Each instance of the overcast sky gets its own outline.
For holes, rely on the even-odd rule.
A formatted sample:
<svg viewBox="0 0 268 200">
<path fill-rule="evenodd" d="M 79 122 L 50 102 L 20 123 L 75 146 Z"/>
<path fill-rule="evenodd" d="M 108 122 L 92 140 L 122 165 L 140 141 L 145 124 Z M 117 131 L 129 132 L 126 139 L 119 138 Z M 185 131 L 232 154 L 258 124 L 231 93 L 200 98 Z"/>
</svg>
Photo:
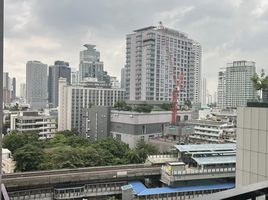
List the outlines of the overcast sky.
<svg viewBox="0 0 268 200">
<path fill-rule="evenodd" d="M 202 75 L 207 78 L 207 86 L 211 95 L 216 90 L 218 69 L 235 60 L 251 60 L 256 62 L 258 71 L 263 67 L 268 74 L 268 0 L 141 0 L 16 0 L 5 0 L 5 45 L 4 70 L 10 72 L 10 76 L 16 76 L 19 83 L 25 82 L 26 61 L 31 60 L 39 60 L 49 65 L 53 64 L 55 60 L 69 61 L 71 67 L 78 68 L 79 60 L 79 51 L 83 49 L 82 45 L 86 43 L 95 44 L 100 52 L 106 70 L 112 75 L 120 76 L 120 69 L 125 65 L 125 40 L 126 34 L 145 26 L 156 25 L 162 20 L 165 26 L 187 33 L 192 38 L 200 42 L 203 48 L 202 63 Z"/>
</svg>

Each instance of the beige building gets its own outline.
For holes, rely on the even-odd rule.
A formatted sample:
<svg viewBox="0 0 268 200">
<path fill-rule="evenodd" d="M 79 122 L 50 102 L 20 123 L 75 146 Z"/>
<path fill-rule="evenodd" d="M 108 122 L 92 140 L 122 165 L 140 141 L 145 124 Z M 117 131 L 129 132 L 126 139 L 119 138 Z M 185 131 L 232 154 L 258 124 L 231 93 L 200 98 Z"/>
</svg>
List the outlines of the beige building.
<svg viewBox="0 0 268 200">
<path fill-rule="evenodd" d="M 3 148 L 2 149 L 2 171 L 4 174 L 7 173 L 14 173 L 16 163 L 17 162 L 13 161 L 11 154 L 11 151 L 7 149 Z"/>
<path fill-rule="evenodd" d="M 237 114 L 237 150 L 236 173 L 236 187 L 247 185 L 258 182 L 261 182 L 268 179 L 268 122 L 268 108 L 248 107 L 239 107 Z"/>
</svg>

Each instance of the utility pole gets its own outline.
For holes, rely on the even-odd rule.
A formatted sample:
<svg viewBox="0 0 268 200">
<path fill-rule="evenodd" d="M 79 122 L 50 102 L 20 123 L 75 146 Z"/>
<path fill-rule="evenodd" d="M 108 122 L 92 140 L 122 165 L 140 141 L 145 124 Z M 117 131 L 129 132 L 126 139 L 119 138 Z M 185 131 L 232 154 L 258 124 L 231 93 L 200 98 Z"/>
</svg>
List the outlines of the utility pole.
<svg viewBox="0 0 268 200">
<path fill-rule="evenodd" d="M 0 199 L 2 199 L 2 142 L 3 124 L 3 53 L 4 55 L 3 49 L 3 45 L 4 27 L 4 0 L 0 0 L 0 53 L 1 51 L 0 60 Z"/>
</svg>

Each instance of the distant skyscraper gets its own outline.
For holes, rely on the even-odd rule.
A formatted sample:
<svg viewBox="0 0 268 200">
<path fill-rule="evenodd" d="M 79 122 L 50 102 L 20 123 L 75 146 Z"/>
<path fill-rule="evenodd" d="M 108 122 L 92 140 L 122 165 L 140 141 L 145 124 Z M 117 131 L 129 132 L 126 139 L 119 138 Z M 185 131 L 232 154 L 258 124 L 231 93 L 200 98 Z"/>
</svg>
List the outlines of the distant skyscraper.
<svg viewBox="0 0 268 200">
<path fill-rule="evenodd" d="M 125 89 L 125 68 L 122 68 L 121 71 L 121 82 L 120 85 L 121 83 L 121 88 Z"/>
<path fill-rule="evenodd" d="M 79 71 L 73 68 L 71 70 L 71 84 L 75 84 L 79 83 Z"/>
<path fill-rule="evenodd" d="M 201 45 L 197 42 L 196 41 L 193 45 L 194 61 L 194 82 L 194 103 L 201 103 L 201 67 L 202 49 Z"/>
<path fill-rule="evenodd" d="M 204 106 L 208 105 L 207 104 L 207 87 L 206 78 L 203 78 L 202 81 L 202 95 L 201 104 Z"/>
<path fill-rule="evenodd" d="M 132 100 L 145 100 L 168 101 L 172 101 L 172 93 L 174 86 L 172 64 L 176 73 L 177 80 L 182 72 L 184 76 L 183 86 L 178 95 L 178 101 L 181 102 L 188 99 L 193 102 L 198 99 L 198 79 L 196 82 L 194 77 L 199 77 L 201 62 L 201 46 L 187 36 L 187 34 L 167 28 L 161 29 L 151 26 L 137 30 L 126 36 L 126 54 L 125 77 L 126 98 Z M 168 62 L 169 58 L 167 48 L 172 55 L 172 63 Z M 195 64 L 198 64 L 198 70 L 195 70 Z M 195 96 L 195 88 L 197 92 L 197 96 Z"/>
<path fill-rule="evenodd" d="M 21 83 L 20 86 L 20 97 L 25 100 L 26 100 L 26 84 L 25 83 Z"/>
<path fill-rule="evenodd" d="M 47 65 L 42 63 L 39 61 L 28 61 L 26 65 L 26 97 L 27 103 L 29 103 L 32 109 L 39 109 L 44 108 L 47 106 L 48 94 L 48 89 L 47 91 L 48 86 L 47 67 Z"/>
<path fill-rule="evenodd" d="M 222 70 L 218 73 L 218 85 L 217 92 L 218 98 L 217 107 L 222 108 L 226 107 L 225 106 L 225 99 L 226 93 L 225 88 L 226 90 L 225 74 L 225 70 L 226 69 Z"/>
<path fill-rule="evenodd" d="M 256 100 L 256 91 L 254 87 L 253 83 L 251 80 L 255 72 L 255 62 L 247 61 L 235 61 L 232 63 L 228 63 L 226 69 L 225 75 L 226 87 L 226 94 L 225 107 L 231 107 L 246 106 L 248 100 Z"/>
<path fill-rule="evenodd" d="M 114 88 L 120 88 L 120 84 L 116 76 L 111 76 L 110 79 L 111 87 Z"/>
<path fill-rule="evenodd" d="M 67 84 L 70 84 L 71 82 L 71 68 L 69 67 L 69 63 L 62 61 L 55 61 L 54 65 L 50 66 L 49 67 L 48 87 L 48 100 L 52 107 L 57 107 L 58 105 L 58 91 L 59 79 L 60 77 L 68 79 L 67 80 Z"/>
<path fill-rule="evenodd" d="M 9 73 L 8 72 L 4 72 L 3 75 L 3 88 L 9 89 L 9 84 L 10 86 L 9 81 Z"/>
<path fill-rule="evenodd" d="M 100 52 L 95 49 L 96 45 L 86 44 L 83 46 L 87 48 L 88 49 L 81 51 L 80 50 L 80 54 L 79 77 L 80 81 L 81 81 L 86 77 L 98 78 L 98 81 L 104 81 L 107 83 L 109 83 L 109 77 L 106 71 L 103 70 L 103 63 L 104 62 L 100 61 Z"/>
<path fill-rule="evenodd" d="M 16 79 L 14 76 L 12 79 L 12 90 L 11 94 L 13 95 L 11 95 L 12 101 L 15 101 L 16 97 Z"/>
</svg>

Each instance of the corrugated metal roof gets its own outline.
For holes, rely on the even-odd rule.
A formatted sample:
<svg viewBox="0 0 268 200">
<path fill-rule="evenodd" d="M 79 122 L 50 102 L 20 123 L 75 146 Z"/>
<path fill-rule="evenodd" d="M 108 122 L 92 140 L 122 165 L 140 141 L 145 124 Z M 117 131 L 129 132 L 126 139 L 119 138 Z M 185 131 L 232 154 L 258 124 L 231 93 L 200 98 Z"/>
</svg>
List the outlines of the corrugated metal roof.
<svg viewBox="0 0 268 200">
<path fill-rule="evenodd" d="M 201 144 L 183 145 L 174 145 L 174 146 L 178 151 L 183 152 L 188 152 L 205 151 L 212 151 L 229 150 L 236 150 L 236 144 L 234 143 L 227 143 L 223 144 Z"/>
<path fill-rule="evenodd" d="M 144 186 L 140 181 L 132 181 L 128 183 L 131 185 L 132 185 L 134 191 L 138 196 L 142 196 L 159 194 L 174 193 L 192 191 L 199 191 L 208 190 L 223 189 L 227 189 L 234 188 L 236 184 L 232 183 L 215 184 L 209 185 L 194 186 L 184 187 L 163 187 L 151 188 L 149 189 Z M 143 191 L 142 188 L 145 188 Z"/>
<path fill-rule="evenodd" d="M 193 157 L 192 159 L 196 161 L 198 165 L 202 165 L 217 164 L 223 164 L 236 163 L 236 156 L 214 156 L 210 157 Z"/>
</svg>

